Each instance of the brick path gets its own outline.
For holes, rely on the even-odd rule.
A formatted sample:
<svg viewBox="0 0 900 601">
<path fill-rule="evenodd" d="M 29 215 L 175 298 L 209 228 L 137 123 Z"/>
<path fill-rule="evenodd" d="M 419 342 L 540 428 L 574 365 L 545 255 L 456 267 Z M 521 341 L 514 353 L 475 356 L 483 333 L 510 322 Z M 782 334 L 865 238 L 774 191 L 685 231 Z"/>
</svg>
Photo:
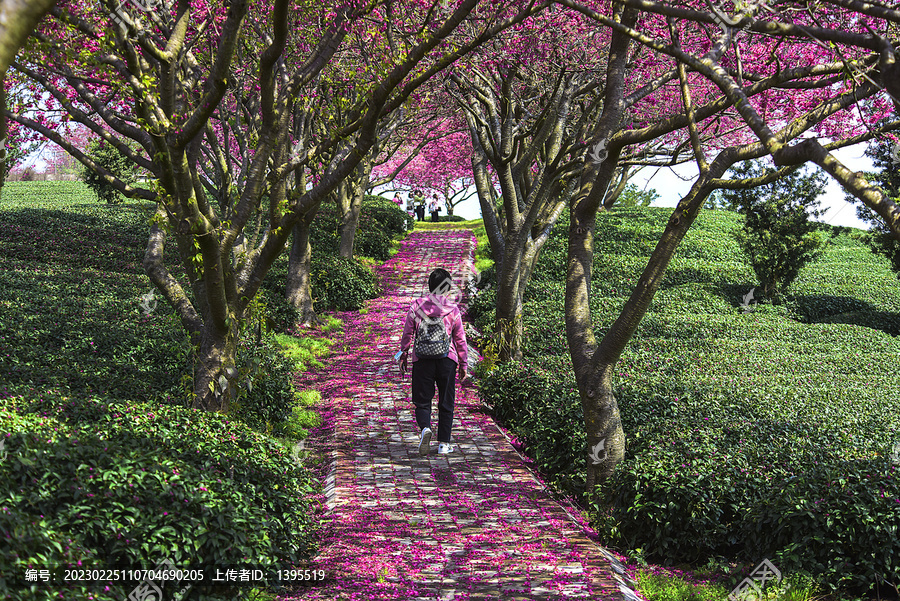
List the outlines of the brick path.
<svg viewBox="0 0 900 601">
<path fill-rule="evenodd" d="M 333 459 L 325 493 L 331 521 L 325 545 L 311 567 L 326 571 L 326 580 L 313 587 L 299 588 L 283 599 L 431 599 L 637 599 L 625 583 L 621 565 L 591 538 L 591 533 L 549 495 L 482 407 L 473 383 L 458 387 L 453 436 L 454 454 L 438 457 L 434 438 L 430 456 L 420 457 L 417 452 L 418 434 L 411 405 L 409 376 L 401 378 L 392 357 L 398 350 L 403 318 L 412 300 L 424 293 L 428 273 L 439 265 L 457 274 L 474 251 L 475 237 L 464 229 L 438 232 L 413 232 L 404 242 L 399 253 L 379 268 L 385 294 L 369 303 L 365 314 L 344 313 L 345 333 L 318 382 L 304 382 L 323 392 L 332 426 L 329 453 Z M 436 397 L 432 428 L 437 431 Z"/>
</svg>

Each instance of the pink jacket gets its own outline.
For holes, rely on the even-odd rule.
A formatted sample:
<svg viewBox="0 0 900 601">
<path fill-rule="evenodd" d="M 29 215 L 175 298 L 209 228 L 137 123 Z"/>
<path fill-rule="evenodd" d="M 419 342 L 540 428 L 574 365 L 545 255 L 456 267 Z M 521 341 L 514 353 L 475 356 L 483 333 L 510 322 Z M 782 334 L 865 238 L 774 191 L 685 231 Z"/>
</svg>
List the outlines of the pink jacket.
<svg viewBox="0 0 900 601">
<path fill-rule="evenodd" d="M 416 329 L 422 320 L 420 313 L 432 318 L 441 317 L 451 337 L 451 342 L 448 357 L 459 365 L 467 365 L 468 355 L 468 349 L 461 314 L 456 304 L 445 297 L 429 295 L 418 299 L 413 302 L 407 314 L 400 343 L 401 351 L 410 350 L 410 362 L 418 361 L 412 343 Z"/>
</svg>

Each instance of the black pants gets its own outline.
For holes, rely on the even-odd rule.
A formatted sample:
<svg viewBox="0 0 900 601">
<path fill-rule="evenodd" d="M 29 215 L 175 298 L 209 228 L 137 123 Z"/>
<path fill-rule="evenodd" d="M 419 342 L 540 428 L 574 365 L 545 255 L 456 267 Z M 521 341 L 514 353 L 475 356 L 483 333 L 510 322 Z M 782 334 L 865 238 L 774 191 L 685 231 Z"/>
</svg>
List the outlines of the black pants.
<svg viewBox="0 0 900 601">
<path fill-rule="evenodd" d="M 412 400 L 415 407 L 415 415 L 417 424 L 420 431 L 426 427 L 431 428 L 431 412 L 432 402 L 436 384 L 439 398 L 438 409 L 438 425 L 437 438 L 439 442 L 449 443 L 450 439 L 453 417 L 455 398 L 455 381 L 457 364 L 451 358 L 435 359 L 425 359 L 421 358 L 412 363 Z"/>
<path fill-rule="evenodd" d="M 432 222 L 437 222 L 439 218 L 438 215 L 439 212 L 437 211 L 432 211 L 431 214 L 432 218 Z"/>
</svg>

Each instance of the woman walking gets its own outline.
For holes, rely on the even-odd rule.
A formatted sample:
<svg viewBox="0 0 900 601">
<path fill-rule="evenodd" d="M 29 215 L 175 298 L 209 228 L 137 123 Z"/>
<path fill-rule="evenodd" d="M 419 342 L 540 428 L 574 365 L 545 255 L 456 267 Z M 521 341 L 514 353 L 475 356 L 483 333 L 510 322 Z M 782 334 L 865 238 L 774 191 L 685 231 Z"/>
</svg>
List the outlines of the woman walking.
<svg viewBox="0 0 900 601">
<path fill-rule="evenodd" d="M 430 275 L 428 283 L 430 294 L 414 301 L 407 314 L 401 339 L 399 362 L 401 373 L 406 372 L 411 348 L 412 374 L 412 401 L 415 407 L 415 416 L 420 435 L 418 451 L 421 456 L 430 453 L 432 401 L 436 386 L 438 393 L 438 454 L 447 454 L 453 451 L 450 441 L 454 409 L 456 379 L 457 373 L 461 382 L 467 378 L 467 344 L 461 314 L 456 304 L 447 297 L 447 293 L 454 287 L 450 273 L 438 267 Z"/>
</svg>

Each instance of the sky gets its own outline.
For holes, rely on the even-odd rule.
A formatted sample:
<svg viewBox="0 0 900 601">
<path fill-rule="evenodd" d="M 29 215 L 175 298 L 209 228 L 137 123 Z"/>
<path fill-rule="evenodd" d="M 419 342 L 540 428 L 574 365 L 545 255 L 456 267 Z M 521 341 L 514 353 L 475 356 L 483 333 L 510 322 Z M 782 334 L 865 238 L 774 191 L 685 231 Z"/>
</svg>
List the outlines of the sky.
<svg viewBox="0 0 900 601">
<path fill-rule="evenodd" d="M 669 168 L 657 169 L 643 169 L 630 181 L 641 188 L 645 186 L 655 189 L 661 197 L 651 206 L 674 207 L 680 199 L 690 188 L 697 174 L 696 165 L 682 165 L 677 171 Z M 828 185 L 821 201 L 821 207 L 827 209 L 826 213 L 820 216 L 817 220 L 837 226 L 846 226 L 867 229 L 867 225 L 856 217 L 855 207 L 844 201 L 844 193 L 841 187 L 834 182 L 833 178 L 827 176 Z M 835 156 L 850 169 L 854 171 L 863 171 L 872 170 L 873 166 L 870 159 L 864 155 L 866 144 L 859 144 L 834 152 Z M 471 198 L 456 206 L 454 213 L 468 219 L 477 219 L 481 217 L 481 212 L 473 186 Z"/>
</svg>

